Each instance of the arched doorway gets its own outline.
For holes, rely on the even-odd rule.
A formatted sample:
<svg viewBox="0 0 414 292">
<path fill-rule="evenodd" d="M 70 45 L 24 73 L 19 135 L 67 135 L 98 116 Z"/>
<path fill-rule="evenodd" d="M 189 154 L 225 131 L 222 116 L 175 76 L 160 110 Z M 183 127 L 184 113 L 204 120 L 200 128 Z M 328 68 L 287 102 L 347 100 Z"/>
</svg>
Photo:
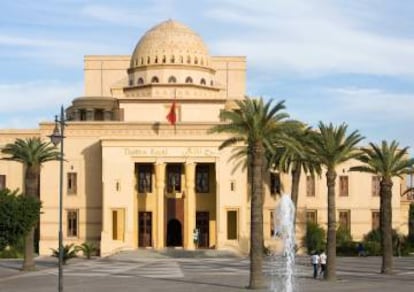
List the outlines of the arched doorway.
<svg viewBox="0 0 414 292">
<path fill-rule="evenodd" d="M 169 247 L 183 246 L 182 231 L 182 225 L 179 220 L 175 219 L 170 219 L 167 225 L 167 244 L 165 244 Z"/>
</svg>

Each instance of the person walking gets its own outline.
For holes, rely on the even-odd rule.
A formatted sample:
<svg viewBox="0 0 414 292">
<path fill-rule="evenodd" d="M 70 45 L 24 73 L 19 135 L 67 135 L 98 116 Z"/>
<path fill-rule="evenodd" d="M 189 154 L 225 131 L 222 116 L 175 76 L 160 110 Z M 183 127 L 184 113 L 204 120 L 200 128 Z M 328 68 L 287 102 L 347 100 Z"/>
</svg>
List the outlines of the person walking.
<svg viewBox="0 0 414 292">
<path fill-rule="evenodd" d="M 316 279 L 318 274 L 320 258 L 317 252 L 315 251 L 313 251 L 311 257 L 311 263 L 313 266 L 313 278 Z"/>
<path fill-rule="evenodd" d="M 327 260 L 327 256 L 325 252 L 326 251 L 322 251 L 320 255 L 319 254 L 320 262 L 320 278 L 323 279 L 325 275 Z"/>
</svg>

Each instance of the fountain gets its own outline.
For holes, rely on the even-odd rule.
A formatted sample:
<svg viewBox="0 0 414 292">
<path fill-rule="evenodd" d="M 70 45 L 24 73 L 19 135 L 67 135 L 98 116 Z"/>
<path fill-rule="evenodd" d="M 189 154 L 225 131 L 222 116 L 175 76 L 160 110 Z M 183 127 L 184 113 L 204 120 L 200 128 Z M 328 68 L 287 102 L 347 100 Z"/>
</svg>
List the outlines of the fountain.
<svg viewBox="0 0 414 292">
<path fill-rule="evenodd" d="M 279 203 L 275 210 L 274 227 L 275 225 L 275 237 L 279 238 L 282 242 L 282 249 L 279 255 L 274 255 L 272 259 L 273 264 L 272 271 L 273 275 L 271 285 L 271 291 L 284 292 L 292 292 L 296 288 L 294 279 L 295 271 L 295 241 L 294 218 L 294 212 L 295 208 L 290 196 L 287 194 L 282 195 Z"/>
</svg>

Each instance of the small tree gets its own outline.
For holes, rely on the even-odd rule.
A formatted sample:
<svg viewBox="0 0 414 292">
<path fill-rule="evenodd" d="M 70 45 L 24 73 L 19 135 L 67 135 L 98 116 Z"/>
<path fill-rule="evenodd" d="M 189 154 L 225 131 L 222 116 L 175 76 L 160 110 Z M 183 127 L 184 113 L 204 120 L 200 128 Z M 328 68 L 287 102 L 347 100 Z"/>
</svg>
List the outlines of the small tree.
<svg viewBox="0 0 414 292">
<path fill-rule="evenodd" d="M 90 259 L 92 255 L 96 254 L 98 250 L 97 246 L 95 243 L 91 242 L 85 242 L 80 245 L 76 246 L 76 250 L 78 251 L 82 251 L 83 255 L 88 259 Z"/>
<path fill-rule="evenodd" d="M 4 249 L 5 247 L 17 244 L 22 237 L 26 236 L 39 219 L 41 204 L 36 198 L 23 196 L 17 192 L 19 190 L 12 191 L 5 189 L 0 191 L 0 251 Z"/>
<path fill-rule="evenodd" d="M 326 233 L 324 229 L 317 224 L 312 222 L 307 222 L 305 235 L 303 239 L 309 255 L 311 252 L 316 251 L 324 250 L 326 245 L 325 239 L 326 237 Z"/>
<path fill-rule="evenodd" d="M 77 257 L 77 250 L 74 244 L 67 244 L 63 246 L 63 265 L 65 265 L 69 259 L 76 257 Z M 59 258 L 59 248 L 57 249 L 51 249 L 52 251 L 52 256 L 58 258 Z"/>
</svg>

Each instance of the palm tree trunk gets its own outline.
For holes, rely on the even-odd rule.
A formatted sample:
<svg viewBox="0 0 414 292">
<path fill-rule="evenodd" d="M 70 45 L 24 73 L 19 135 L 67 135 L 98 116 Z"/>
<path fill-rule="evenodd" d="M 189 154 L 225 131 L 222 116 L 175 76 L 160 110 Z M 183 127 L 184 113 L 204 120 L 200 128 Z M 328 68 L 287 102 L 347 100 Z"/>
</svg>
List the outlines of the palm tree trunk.
<svg viewBox="0 0 414 292">
<path fill-rule="evenodd" d="M 33 197 L 39 200 L 39 187 L 40 167 L 34 166 L 27 166 L 25 173 L 25 191 L 23 195 Z M 23 267 L 22 267 L 24 271 L 31 271 L 35 269 L 34 254 L 34 232 L 37 221 L 25 238 L 24 256 Z"/>
<path fill-rule="evenodd" d="M 298 202 L 299 190 L 299 186 L 301 174 L 301 167 L 299 163 L 294 169 L 293 168 L 291 173 L 292 177 L 291 194 L 291 198 L 293 203 L 295 207 L 294 212 L 294 219 L 293 223 L 295 227 L 296 225 L 296 218 Z M 293 229 L 296 231 L 296 228 Z"/>
<path fill-rule="evenodd" d="M 336 281 L 336 214 L 335 191 L 335 187 L 336 173 L 334 169 L 328 169 L 326 175 L 327 180 L 328 196 L 328 221 L 327 244 L 327 264 L 325 276 L 325 279 L 329 281 Z"/>
<path fill-rule="evenodd" d="M 32 227 L 32 228 L 26 236 L 24 241 L 25 245 L 24 250 L 24 258 L 23 265 L 22 267 L 23 271 L 31 271 L 35 270 L 35 265 L 34 258 L 33 253 L 34 255 L 34 231 L 35 227 Z"/>
<path fill-rule="evenodd" d="M 380 200 L 382 207 L 380 208 L 381 214 L 380 213 L 381 218 L 380 222 L 382 255 L 382 262 L 381 273 L 388 274 L 392 274 L 393 264 L 393 257 L 392 234 L 392 204 L 391 200 L 392 196 L 392 183 L 391 179 L 384 178 L 381 182 L 380 187 Z"/>
<path fill-rule="evenodd" d="M 252 150 L 252 175 L 253 179 L 252 184 L 251 207 L 251 234 L 250 239 L 251 243 L 250 250 L 250 278 L 249 289 L 259 289 L 264 287 L 264 281 L 262 268 L 263 262 L 263 244 L 264 246 L 263 234 L 263 175 L 262 171 L 264 151 L 261 143 L 256 142 Z"/>
</svg>

